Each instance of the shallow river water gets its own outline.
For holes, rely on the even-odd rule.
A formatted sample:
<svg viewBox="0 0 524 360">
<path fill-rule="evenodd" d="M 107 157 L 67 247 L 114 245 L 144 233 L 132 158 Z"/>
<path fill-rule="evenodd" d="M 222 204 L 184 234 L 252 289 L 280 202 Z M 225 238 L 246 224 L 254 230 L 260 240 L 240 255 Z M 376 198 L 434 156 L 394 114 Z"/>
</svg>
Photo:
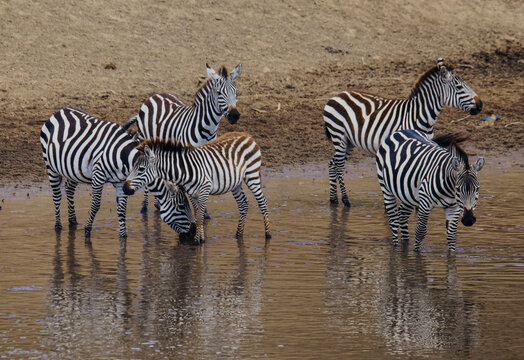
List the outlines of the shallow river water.
<svg viewBox="0 0 524 360">
<path fill-rule="evenodd" d="M 264 179 L 274 237 L 268 242 L 264 241 L 263 222 L 253 197 L 249 193 L 250 209 L 243 242 L 235 239 L 237 207 L 231 195 L 210 198 L 209 212 L 212 218 L 207 225 L 207 242 L 201 247 L 179 243 L 176 234 L 159 220 L 154 210 L 144 217 L 138 214 L 142 193 L 129 199 L 127 220 L 129 236 L 125 244 L 118 240 L 114 192 L 107 186 L 89 245 L 84 242 L 83 227 L 91 200 L 87 188 L 77 194 L 77 216 L 81 225 L 75 230 L 67 227 L 66 206 L 62 206 L 63 231 L 55 233 L 52 201 L 47 187 L 29 193 L 22 189 L 0 189 L 4 200 L 0 214 L 0 358 L 45 359 L 49 358 L 78 359 L 212 358 L 333 359 L 421 358 L 442 359 L 484 358 L 489 359 L 522 358 L 524 349 L 524 217 L 522 197 L 524 169 L 515 167 L 503 172 L 482 174 L 476 225 L 470 228 L 459 226 L 456 254 L 448 254 L 445 236 L 445 218 L 442 210 L 433 210 L 421 255 L 412 251 L 413 242 L 397 249 L 392 246 L 376 177 L 366 175 L 350 179 L 353 208 L 333 207 L 328 203 L 328 179 L 305 173 Z M 414 234 L 414 221 L 410 222 L 410 235 Z"/>
</svg>

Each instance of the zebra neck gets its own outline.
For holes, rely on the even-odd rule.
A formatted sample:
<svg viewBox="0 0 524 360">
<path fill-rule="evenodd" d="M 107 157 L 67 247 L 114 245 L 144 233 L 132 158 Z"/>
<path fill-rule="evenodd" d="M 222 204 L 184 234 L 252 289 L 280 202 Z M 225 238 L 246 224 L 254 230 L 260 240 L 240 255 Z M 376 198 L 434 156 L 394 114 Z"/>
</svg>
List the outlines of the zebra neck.
<svg viewBox="0 0 524 360">
<path fill-rule="evenodd" d="M 192 150 L 186 149 L 179 149 L 174 151 L 163 151 L 157 154 L 160 160 L 158 164 L 159 177 L 175 184 L 179 184 L 184 181 L 184 176 L 186 176 L 188 172 L 188 168 L 190 163 L 189 155 Z"/>
<path fill-rule="evenodd" d="M 412 115 L 411 121 L 414 129 L 419 129 L 427 133 L 433 133 L 433 127 L 443 107 L 442 88 L 434 88 L 433 84 L 424 83 L 419 85 L 420 88 L 408 99 L 410 111 L 408 113 Z"/>
<path fill-rule="evenodd" d="M 203 88 L 198 91 L 194 100 L 192 117 L 199 129 L 199 133 L 203 135 L 205 140 L 209 141 L 216 138 L 216 134 L 219 123 L 222 117 L 222 114 L 218 106 L 218 103 L 216 99 L 217 95 L 212 88 L 210 80 Z"/>
<path fill-rule="evenodd" d="M 442 161 L 441 168 L 442 179 L 438 180 L 438 182 L 441 182 L 442 191 L 442 195 L 446 195 L 451 198 L 454 198 L 456 190 L 455 188 L 457 179 L 456 172 L 452 169 L 452 165 L 453 157 L 447 155 L 445 161 Z"/>
</svg>

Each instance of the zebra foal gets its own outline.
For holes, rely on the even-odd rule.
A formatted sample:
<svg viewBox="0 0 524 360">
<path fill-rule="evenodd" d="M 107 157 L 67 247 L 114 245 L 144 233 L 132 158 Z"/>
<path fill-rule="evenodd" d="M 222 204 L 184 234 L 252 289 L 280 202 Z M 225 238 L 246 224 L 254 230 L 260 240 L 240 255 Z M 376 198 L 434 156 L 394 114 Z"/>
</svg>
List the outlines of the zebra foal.
<svg viewBox="0 0 524 360">
<path fill-rule="evenodd" d="M 158 139 L 142 142 L 139 149 L 144 151 L 144 162 L 148 164 L 143 168 L 135 168 L 128 177 L 123 189 L 126 194 L 131 195 L 142 186 L 157 178 L 165 180 L 176 185 L 185 190 L 190 197 L 193 204 L 196 215 L 197 226 L 195 238 L 195 244 L 205 241 L 203 222 L 209 195 L 217 195 L 232 192 L 239 208 L 240 216 L 236 236 L 240 238 L 243 234 L 248 208 L 247 198 L 242 189 L 243 181 L 254 195 L 264 218 L 265 234 L 266 239 L 271 238 L 269 220 L 266 200 L 261 189 L 260 169 L 261 165 L 261 152 L 259 146 L 249 134 L 236 132 L 226 134 L 207 144 L 197 147 L 188 146 Z"/>
<path fill-rule="evenodd" d="M 138 142 L 124 129 L 120 125 L 93 117 L 85 112 L 74 108 L 68 107 L 60 110 L 53 115 L 42 126 L 40 137 L 44 159 L 52 190 L 55 209 L 55 230 L 61 230 L 60 209 L 62 194 L 60 187 L 62 180 L 67 180 L 65 185 L 68 207 L 68 216 L 69 224 L 75 226 L 77 222 L 74 205 L 74 193 L 78 183 L 92 184 L 92 200 L 88 219 L 85 225 L 85 238 L 90 238 L 94 218 L 99 209 L 103 186 L 107 183 L 112 183 L 116 190 L 117 209 L 120 237 L 127 237 L 125 221 L 127 198 L 122 189 L 125 179 L 134 166 L 139 166 L 140 153 L 136 148 Z M 161 212 L 178 232 L 189 232 L 192 216 L 188 202 L 181 199 L 174 201 L 165 186 L 154 187 L 154 192 L 159 198 Z"/>
<path fill-rule="evenodd" d="M 241 64 L 237 65 L 231 73 L 222 65 L 217 72 L 206 64 L 208 79 L 198 90 L 191 105 L 187 104 L 176 95 L 166 93 L 153 95 L 142 105 L 139 114 L 129 119 L 123 126 L 127 130 L 133 123 L 137 123 L 139 140 L 158 139 L 175 142 L 185 146 L 191 145 L 196 146 L 202 145 L 217 138 L 217 130 L 221 119 L 224 115 L 230 124 L 234 124 L 241 118 L 236 106 L 236 96 L 237 90 L 234 82 L 240 75 L 242 71 Z M 144 195 L 143 206 L 141 212 L 147 212 L 147 188 Z"/>
<path fill-rule="evenodd" d="M 369 154 L 374 156 L 381 142 L 397 130 L 412 129 L 423 132 L 433 138 L 433 127 L 437 118 L 444 106 L 448 106 L 460 109 L 474 115 L 480 112 L 482 108 L 482 102 L 475 92 L 453 72 L 453 67 L 439 58 L 436 65 L 423 74 L 412 89 L 410 96 L 406 99 L 388 99 L 373 94 L 352 90 L 345 91 L 330 99 L 324 108 L 323 114 L 325 125 L 326 136 L 332 141 L 335 148 L 335 153 L 329 163 L 330 197 L 330 203 L 338 204 L 337 189 L 337 182 L 340 187 L 343 204 L 349 208 L 350 203 L 344 182 L 344 171 L 345 161 L 355 147 L 360 149 Z"/>
<path fill-rule="evenodd" d="M 466 226 L 472 226 L 476 220 L 474 213 L 478 199 L 480 186 L 477 174 L 484 166 L 484 158 L 479 158 L 474 165 L 470 166 L 468 156 L 458 144 L 466 139 L 453 134 L 440 136 L 431 141 L 425 133 L 415 130 L 403 130 L 396 132 L 384 141 L 379 148 L 376 155 L 377 175 L 384 198 L 385 208 L 388 216 L 394 244 L 398 245 L 399 228 L 402 240 L 409 241 L 408 228 L 408 220 L 413 210 L 417 208 L 418 220 L 414 250 L 419 252 L 421 243 L 427 232 L 427 223 L 430 211 L 435 207 L 443 207 L 446 215 L 447 238 L 448 249 L 455 252 L 457 227 L 459 216 L 463 212 L 461 221 Z M 400 203 L 397 209 L 397 199 Z"/>
</svg>

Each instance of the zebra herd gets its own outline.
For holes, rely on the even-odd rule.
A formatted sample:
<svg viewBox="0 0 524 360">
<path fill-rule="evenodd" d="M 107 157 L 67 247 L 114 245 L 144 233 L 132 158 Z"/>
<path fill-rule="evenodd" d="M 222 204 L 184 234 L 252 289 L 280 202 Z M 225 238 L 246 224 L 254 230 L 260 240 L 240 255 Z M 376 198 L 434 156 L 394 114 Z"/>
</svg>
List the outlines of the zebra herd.
<svg viewBox="0 0 524 360">
<path fill-rule="evenodd" d="M 153 194 L 162 219 L 179 234 L 188 234 L 198 244 L 205 240 L 203 223 L 206 215 L 208 196 L 232 192 L 241 214 L 235 236 L 242 237 L 248 206 L 242 187 L 243 181 L 253 193 L 263 214 L 266 240 L 271 237 L 267 206 L 260 181 L 261 151 L 251 135 L 237 132 L 229 133 L 217 138 L 217 129 L 223 115 L 232 125 L 240 119 L 236 105 L 236 80 L 243 70 L 239 64 L 230 74 L 223 66 L 217 71 L 207 66 L 208 79 L 197 91 L 193 104 L 187 104 L 174 94 L 155 94 L 140 107 L 140 112 L 121 125 L 98 119 L 78 109 L 64 108 L 56 113 L 43 125 L 40 140 L 53 194 L 57 231 L 62 227 L 60 219 L 61 181 L 65 179 L 69 223 L 73 226 L 77 224 L 74 206 L 74 192 L 78 182 L 92 185 L 92 200 L 84 235 L 89 239 L 94 218 L 99 208 L 103 185 L 110 182 L 116 189 L 119 236 L 127 237 L 125 222 L 127 197 L 143 186 L 146 190 L 141 212 L 147 211 L 147 189 Z M 455 251 L 457 225 L 460 214 L 464 225 L 471 226 L 476 221 L 473 213 L 478 199 L 479 183 L 477 175 L 485 162 L 481 157 L 472 167 L 460 143 L 466 139 L 458 135 L 443 135 L 432 140 L 434 123 L 445 105 L 475 114 L 481 111 L 482 103 L 476 93 L 453 72 L 453 67 L 438 58 L 437 65 L 423 74 L 412 90 L 408 99 L 389 99 L 349 89 L 330 99 L 324 109 L 325 133 L 335 146 L 335 153 L 329 164 L 329 199 L 332 204 L 338 204 L 337 183 L 340 188 L 343 204 L 349 208 L 350 202 L 343 178 L 345 161 L 355 147 L 376 156 L 377 173 L 394 242 L 397 246 L 399 229 L 402 240 L 409 240 L 407 222 L 413 210 L 418 212 L 415 246 L 417 252 L 425 235 L 428 215 L 432 207 L 444 207 L 446 214 L 448 250 Z M 135 135 L 128 130 L 135 122 L 138 129 Z"/>
</svg>

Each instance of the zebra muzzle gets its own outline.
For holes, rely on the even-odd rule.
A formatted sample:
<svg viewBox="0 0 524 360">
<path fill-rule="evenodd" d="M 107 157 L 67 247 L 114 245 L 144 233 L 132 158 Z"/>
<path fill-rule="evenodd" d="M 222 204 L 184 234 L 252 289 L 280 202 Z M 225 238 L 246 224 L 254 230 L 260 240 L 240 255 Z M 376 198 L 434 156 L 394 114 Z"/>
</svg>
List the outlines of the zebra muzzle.
<svg viewBox="0 0 524 360">
<path fill-rule="evenodd" d="M 482 110 L 483 104 L 479 97 L 477 96 L 476 95 L 474 99 L 475 101 L 475 107 L 473 107 L 470 111 L 470 115 L 475 115 L 481 112 Z"/>
<path fill-rule="evenodd" d="M 471 226 L 476 222 L 476 218 L 474 215 L 472 210 L 465 210 L 462 218 L 461 221 L 464 226 Z"/>
<path fill-rule="evenodd" d="M 129 196 L 134 194 L 135 192 L 135 190 L 131 188 L 128 181 L 126 181 L 123 186 L 122 191 L 123 189 L 124 194 Z"/>
<path fill-rule="evenodd" d="M 227 120 L 228 120 L 230 124 L 236 124 L 238 121 L 240 117 L 240 114 L 236 108 L 232 108 L 227 114 Z"/>
</svg>

